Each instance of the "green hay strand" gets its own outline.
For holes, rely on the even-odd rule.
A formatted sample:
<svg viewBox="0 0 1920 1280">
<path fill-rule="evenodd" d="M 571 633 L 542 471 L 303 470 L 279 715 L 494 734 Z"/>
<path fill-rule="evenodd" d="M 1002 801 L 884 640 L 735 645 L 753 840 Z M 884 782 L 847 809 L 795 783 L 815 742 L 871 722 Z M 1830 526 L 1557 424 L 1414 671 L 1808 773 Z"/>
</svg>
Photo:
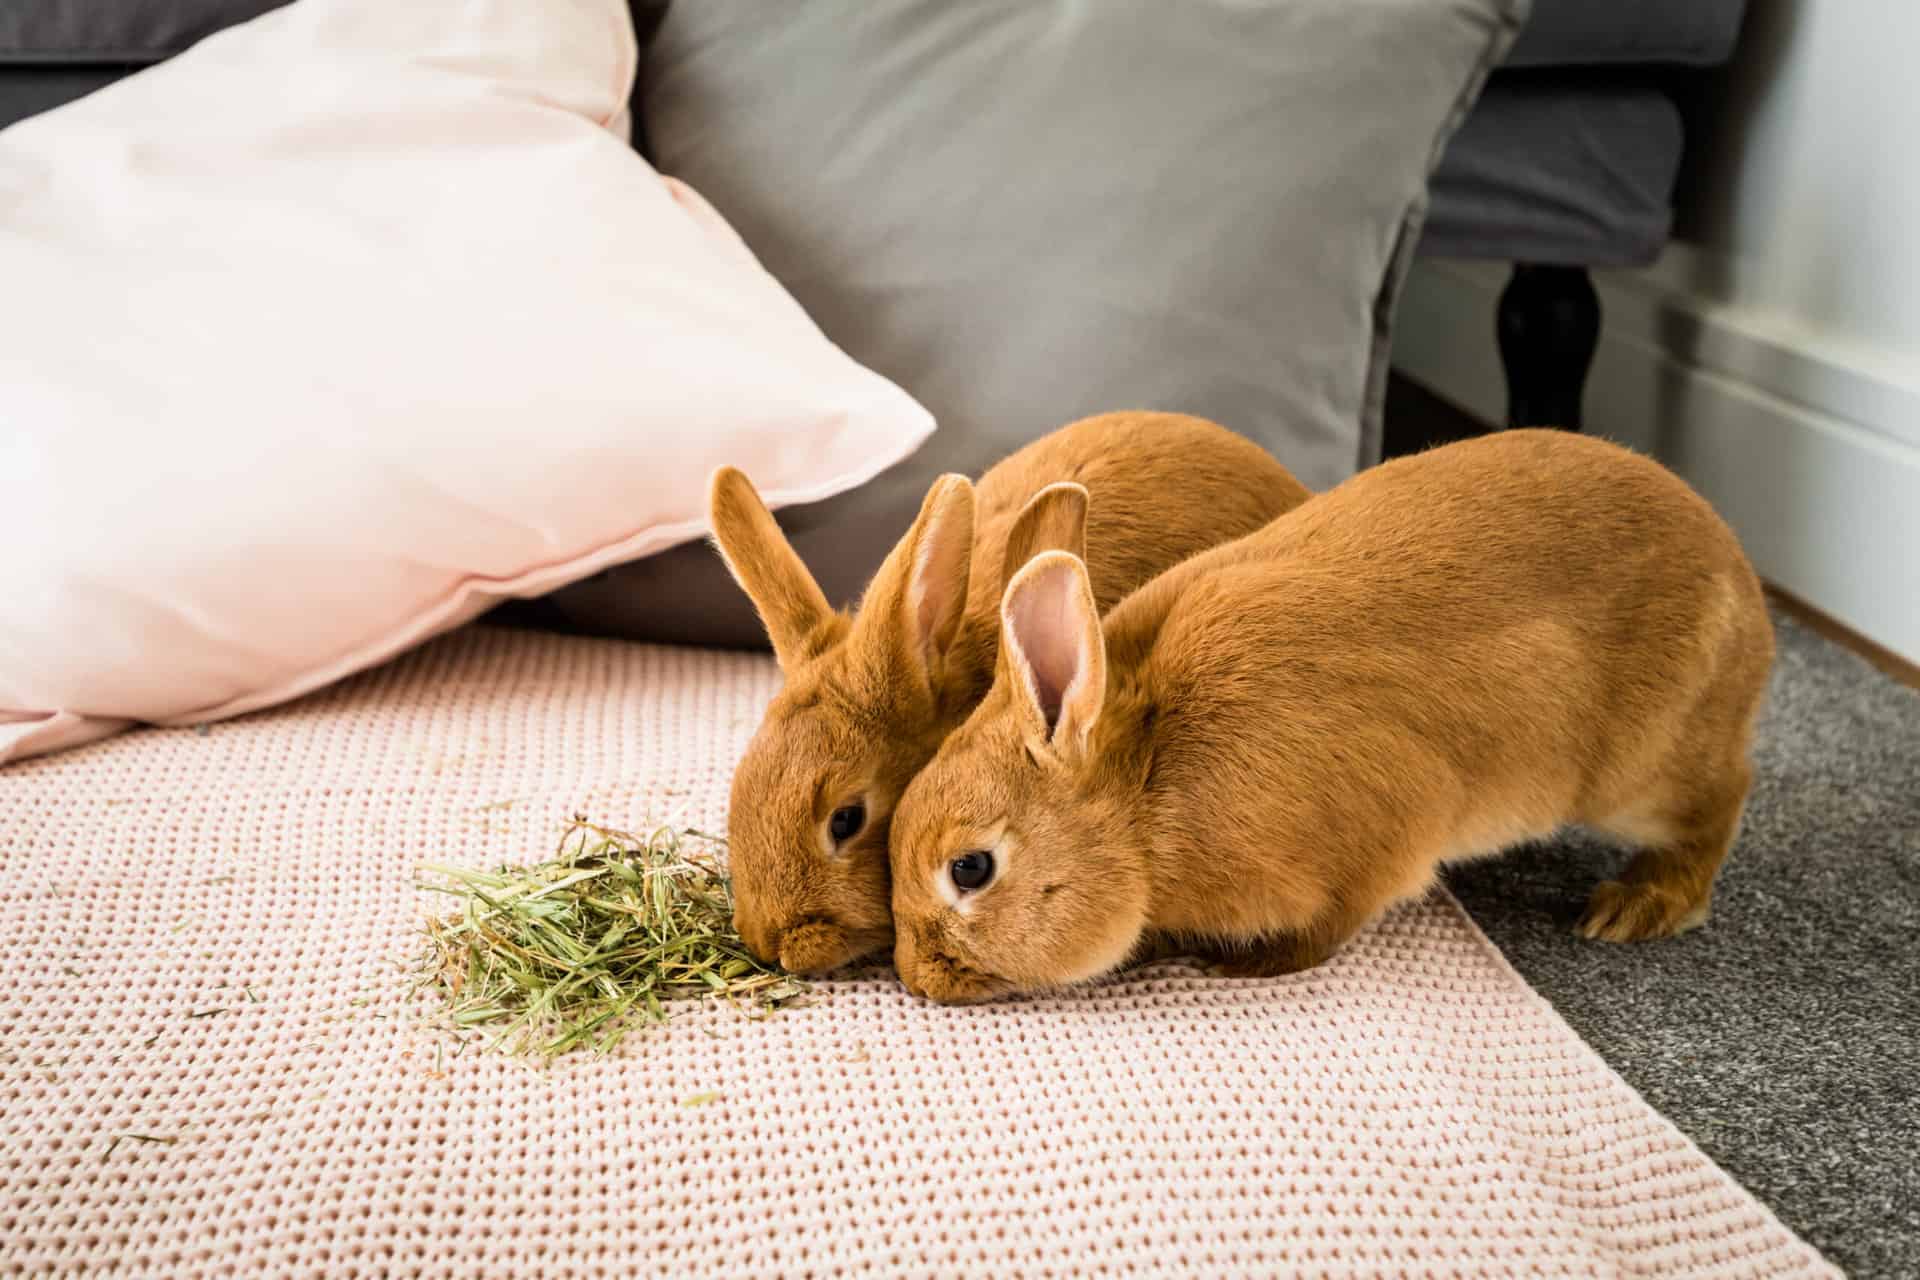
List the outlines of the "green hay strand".
<svg viewBox="0 0 1920 1280">
<path fill-rule="evenodd" d="M 421 868 L 430 877 L 419 887 L 454 898 L 454 910 L 426 921 L 423 948 L 415 970 L 415 991 L 431 991 L 444 1006 L 443 1024 L 463 1037 L 480 1037 L 488 1048 L 545 1061 L 578 1049 L 607 1053 L 631 1030 L 667 1020 L 669 1003 L 693 999 L 724 999 L 747 1016 L 763 1017 L 795 1003 L 806 991 L 805 983 L 754 958 L 733 930 L 731 886 L 714 855 L 725 841 L 702 832 L 660 827 L 644 838 L 574 818 L 550 861 L 489 871 L 439 865 Z"/>
</svg>

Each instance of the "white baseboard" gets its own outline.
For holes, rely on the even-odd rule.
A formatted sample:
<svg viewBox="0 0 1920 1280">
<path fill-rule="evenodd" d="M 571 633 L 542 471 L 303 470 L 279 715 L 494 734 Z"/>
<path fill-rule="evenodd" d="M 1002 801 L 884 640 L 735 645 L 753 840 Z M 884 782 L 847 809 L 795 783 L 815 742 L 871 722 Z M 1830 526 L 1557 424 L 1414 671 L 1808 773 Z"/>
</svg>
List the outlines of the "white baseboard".
<svg viewBox="0 0 1920 1280">
<path fill-rule="evenodd" d="M 1585 396 L 1585 429 L 1659 457 L 1704 494 L 1737 530 L 1761 576 L 1910 661 L 1920 661 L 1920 414 L 1865 425 L 1777 393 L 1774 378 L 1741 376 L 1757 366 L 1741 335 L 1695 305 L 1679 303 L 1628 277 L 1596 280 L 1607 317 Z M 1485 264 L 1418 262 L 1407 283 L 1396 321 L 1393 366 L 1484 420 L 1499 422 L 1505 411 L 1504 381 L 1493 336 L 1494 308 L 1506 271 Z M 1794 352 L 1800 387 L 1839 382 L 1860 387 L 1860 369 L 1821 368 L 1817 354 Z M 1902 406 L 1906 392 L 1895 383 L 1871 387 L 1878 398 L 1845 397 L 1846 406 Z M 1716 352 L 1733 353 L 1718 369 L 1701 361 Z"/>
</svg>

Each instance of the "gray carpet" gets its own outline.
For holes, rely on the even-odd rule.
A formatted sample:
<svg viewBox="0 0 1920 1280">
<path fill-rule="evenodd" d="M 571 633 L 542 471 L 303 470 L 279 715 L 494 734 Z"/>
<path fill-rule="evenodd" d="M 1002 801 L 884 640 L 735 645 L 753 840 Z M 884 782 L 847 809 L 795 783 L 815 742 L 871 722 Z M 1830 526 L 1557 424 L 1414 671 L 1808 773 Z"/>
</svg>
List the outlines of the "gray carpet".
<svg viewBox="0 0 1920 1280">
<path fill-rule="evenodd" d="M 1721 876 L 1711 922 L 1678 940 L 1619 948 L 1583 942 L 1568 932 L 1591 884 L 1621 856 L 1585 839 L 1569 839 L 1453 871 L 1450 886 L 1512 962 L 1624 1078 L 1801 1235 L 1854 1277 L 1920 1275 L 1920 696 L 1803 627 L 1776 614 L 1781 652 L 1757 750 L 1757 779 L 1741 837 Z"/>
</svg>

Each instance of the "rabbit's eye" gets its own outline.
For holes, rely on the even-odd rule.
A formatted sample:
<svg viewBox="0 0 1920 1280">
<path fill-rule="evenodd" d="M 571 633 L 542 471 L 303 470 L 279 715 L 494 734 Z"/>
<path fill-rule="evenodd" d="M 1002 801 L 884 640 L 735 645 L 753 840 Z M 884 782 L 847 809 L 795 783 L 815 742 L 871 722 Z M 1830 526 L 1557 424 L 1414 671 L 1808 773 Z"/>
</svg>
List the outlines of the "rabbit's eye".
<svg viewBox="0 0 1920 1280">
<path fill-rule="evenodd" d="M 952 881 L 960 890 L 967 891 L 979 889 L 991 879 L 994 871 L 994 861 L 992 853 L 982 850 L 968 852 L 952 860 L 949 870 Z"/>
<path fill-rule="evenodd" d="M 829 818 L 829 834 L 836 843 L 843 842 L 853 837 L 862 829 L 866 817 L 864 806 L 855 804 L 836 809 Z"/>
</svg>

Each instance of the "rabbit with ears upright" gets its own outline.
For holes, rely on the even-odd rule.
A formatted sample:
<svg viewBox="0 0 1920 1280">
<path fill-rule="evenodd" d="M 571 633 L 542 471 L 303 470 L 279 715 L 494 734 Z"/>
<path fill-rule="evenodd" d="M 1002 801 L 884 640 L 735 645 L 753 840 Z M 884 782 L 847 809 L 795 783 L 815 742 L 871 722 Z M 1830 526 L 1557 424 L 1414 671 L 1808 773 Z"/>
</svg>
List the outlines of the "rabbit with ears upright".
<svg viewBox="0 0 1920 1280">
<path fill-rule="evenodd" d="M 1139 412 L 1102 415 L 1070 424 L 1008 456 L 971 485 L 962 475 L 944 475 L 932 486 L 914 523 L 881 565 L 853 615 L 833 610 L 744 475 L 727 467 L 715 473 L 710 498 L 716 544 L 765 625 L 785 680 L 734 773 L 728 842 L 737 928 L 753 953 L 796 973 L 821 973 L 892 945 L 887 841 L 893 807 L 909 781 L 991 686 L 999 635 L 999 603 L 1005 575 L 1042 547 L 1085 537 L 1089 489 L 1102 504 L 1092 519 L 1095 607 L 1105 606 L 1185 557 L 1252 532 L 1311 496 L 1288 471 L 1261 448 L 1218 425 L 1185 415 Z"/>
<path fill-rule="evenodd" d="M 1046 549 L 1014 574 L 1004 593 L 999 667 L 990 693 L 909 787 L 895 814 L 892 837 L 896 967 L 912 992 L 952 1003 L 1084 981 L 1140 955 L 1185 949 L 1216 959 L 1230 975 L 1278 975 L 1318 964 L 1389 904 L 1426 892 L 1442 863 L 1492 852 L 1578 823 L 1638 849 L 1620 877 L 1595 888 L 1579 928 L 1589 938 L 1622 941 L 1668 936 L 1704 922 L 1717 869 L 1734 839 L 1749 785 L 1749 743 L 1772 663 L 1773 637 L 1759 582 L 1733 534 L 1702 498 L 1660 465 L 1613 445 L 1558 431 L 1509 431 L 1376 466 L 1250 536 L 1180 564 L 1117 604 L 1102 623 L 1079 547 Z"/>
</svg>

